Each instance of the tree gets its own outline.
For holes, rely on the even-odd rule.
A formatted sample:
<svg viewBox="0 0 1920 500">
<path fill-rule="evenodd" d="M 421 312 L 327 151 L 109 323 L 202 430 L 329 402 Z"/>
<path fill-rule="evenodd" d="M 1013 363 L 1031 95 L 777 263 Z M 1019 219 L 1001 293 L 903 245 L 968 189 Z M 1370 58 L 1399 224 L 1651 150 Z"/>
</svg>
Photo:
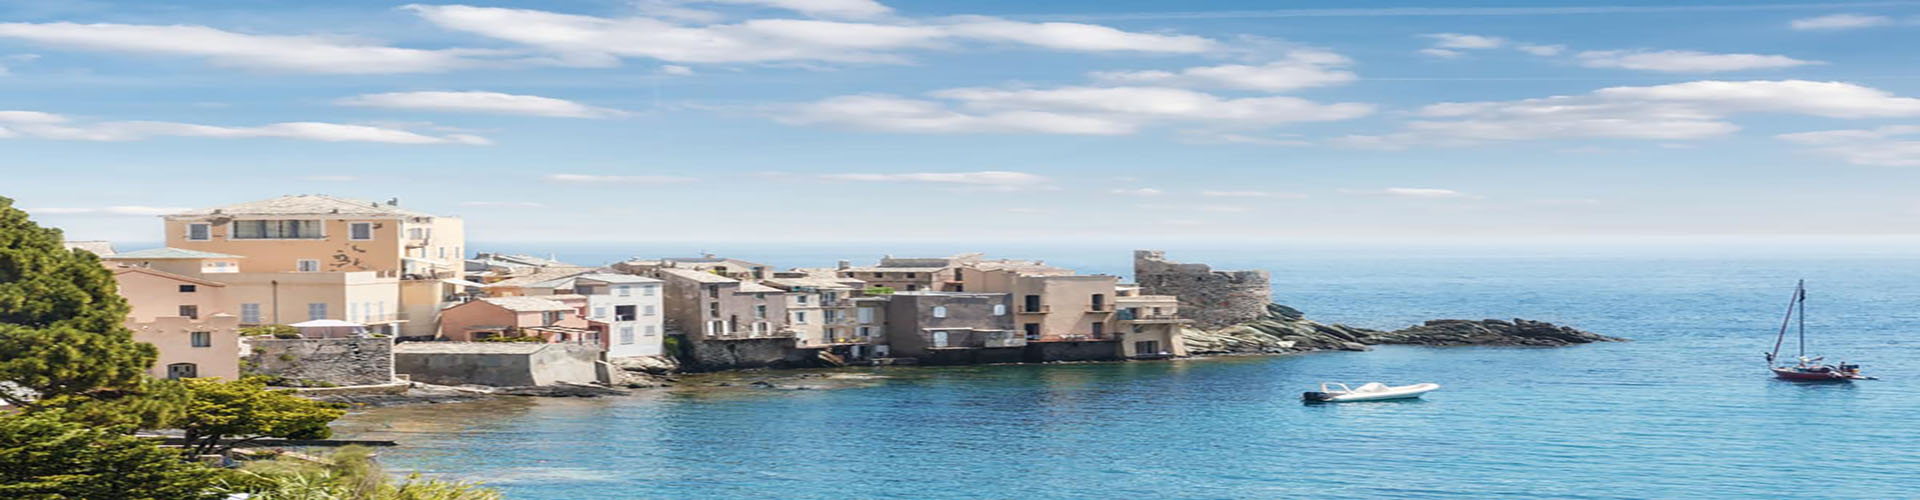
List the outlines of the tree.
<svg viewBox="0 0 1920 500">
<path fill-rule="evenodd" d="M 151 345 L 135 342 L 124 322 L 130 308 L 118 294 L 111 272 L 90 252 L 65 250 L 60 230 L 36 226 L 23 211 L 13 208 L 11 199 L 0 197 L 0 380 L 31 391 L 0 390 L 0 401 L 32 410 L 36 399 L 56 400 L 97 391 L 136 391 L 157 354 Z"/>
<path fill-rule="evenodd" d="M 59 409 L 41 412 L 0 416 L 0 498 L 29 500 L 123 499 L 138 500 L 207 499 L 215 472 L 199 464 L 182 461 L 176 451 L 164 449 L 151 441 L 127 435 L 118 429 L 97 429 L 66 420 Z"/>
<path fill-rule="evenodd" d="M 176 425 L 185 433 L 187 451 L 194 455 L 226 452 L 238 444 L 266 437 L 293 439 L 324 439 L 332 434 L 327 424 L 346 413 L 337 405 L 301 398 L 284 391 L 267 390 L 263 377 L 249 377 L 241 380 L 225 381 L 210 379 L 182 379 L 188 394 L 186 409 Z M 240 438 L 233 442 L 224 442 L 231 438 Z"/>
</svg>

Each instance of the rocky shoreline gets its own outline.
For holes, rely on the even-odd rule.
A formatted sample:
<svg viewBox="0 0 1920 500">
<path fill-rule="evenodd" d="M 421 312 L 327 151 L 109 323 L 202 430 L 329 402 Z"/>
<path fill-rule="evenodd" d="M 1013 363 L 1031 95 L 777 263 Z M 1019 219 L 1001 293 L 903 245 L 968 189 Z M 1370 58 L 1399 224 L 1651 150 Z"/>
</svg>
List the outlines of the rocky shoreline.
<svg viewBox="0 0 1920 500">
<path fill-rule="evenodd" d="M 1281 304 L 1269 304 L 1266 317 L 1215 330 L 1185 329 L 1182 338 L 1190 355 L 1282 354 L 1336 350 L 1364 351 L 1376 345 L 1463 346 L 1469 345 L 1549 347 L 1626 340 L 1544 322 L 1519 319 L 1509 320 L 1434 320 L 1399 330 L 1387 331 L 1321 323 L 1306 319 L 1300 311 Z"/>
</svg>

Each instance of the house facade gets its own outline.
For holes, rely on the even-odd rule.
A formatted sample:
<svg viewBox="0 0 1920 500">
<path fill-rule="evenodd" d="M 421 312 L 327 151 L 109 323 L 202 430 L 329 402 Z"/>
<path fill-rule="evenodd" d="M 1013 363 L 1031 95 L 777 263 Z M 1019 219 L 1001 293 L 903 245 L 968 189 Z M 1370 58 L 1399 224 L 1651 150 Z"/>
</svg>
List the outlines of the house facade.
<svg viewBox="0 0 1920 500">
<path fill-rule="evenodd" d="M 709 272 L 672 268 L 657 269 L 658 277 L 664 281 L 664 303 L 668 312 L 667 321 L 671 327 L 697 341 L 763 338 L 792 338 L 794 334 L 787 321 L 788 317 L 786 291 L 759 284 L 730 278 Z"/>
<path fill-rule="evenodd" d="M 159 355 L 150 371 L 151 376 L 168 379 L 203 377 L 234 379 L 239 377 L 240 336 L 238 318 L 227 312 L 226 284 L 142 267 L 114 266 L 112 270 L 120 294 L 131 308 L 125 325 L 133 331 L 134 340 L 154 345 Z"/>
<path fill-rule="evenodd" d="M 919 358 L 934 363 L 958 362 L 1015 361 L 1020 359 L 1027 339 L 1015 329 L 1010 297 L 1002 293 L 940 292 L 897 292 L 886 297 L 886 321 L 888 345 L 892 356 Z"/>
<path fill-rule="evenodd" d="M 1120 286 L 1117 291 L 1114 318 L 1122 357 L 1133 359 L 1149 359 L 1186 356 L 1187 352 L 1181 338 L 1181 329 L 1193 321 L 1180 317 L 1179 298 L 1171 295 L 1144 295 L 1140 286 Z"/>
<path fill-rule="evenodd" d="M 602 332 L 603 347 L 608 358 L 662 355 L 664 340 L 663 282 L 659 279 L 632 275 L 604 273 L 593 273 L 572 277 L 573 293 L 587 299 L 587 317 L 591 328 Z"/>
<path fill-rule="evenodd" d="M 585 297 L 574 295 L 556 295 L 544 297 L 487 297 L 463 303 L 443 311 L 440 336 L 443 341 L 470 342 L 495 337 L 538 337 L 550 343 L 565 343 L 601 345 L 603 337 L 599 331 L 593 330 L 584 315 L 587 302 Z"/>
</svg>

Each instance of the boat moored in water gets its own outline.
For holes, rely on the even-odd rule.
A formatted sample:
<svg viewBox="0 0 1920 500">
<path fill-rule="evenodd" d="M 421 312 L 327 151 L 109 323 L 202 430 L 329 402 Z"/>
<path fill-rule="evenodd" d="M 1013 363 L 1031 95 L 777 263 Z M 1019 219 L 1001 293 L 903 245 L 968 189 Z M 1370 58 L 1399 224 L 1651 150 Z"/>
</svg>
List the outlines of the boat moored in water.
<svg viewBox="0 0 1920 500">
<path fill-rule="evenodd" d="M 1303 400 L 1310 403 L 1333 402 L 1354 402 L 1392 400 L 1417 398 L 1426 393 L 1438 389 L 1440 385 L 1433 383 L 1424 383 L 1402 386 L 1390 386 L 1377 382 L 1364 384 L 1357 388 L 1350 388 L 1344 383 L 1330 382 L 1321 384 L 1320 391 L 1312 391 L 1303 393 Z"/>
<path fill-rule="evenodd" d="M 1806 357 L 1805 312 L 1806 293 L 1803 279 L 1798 284 L 1776 339 L 1776 344 L 1773 351 L 1764 354 L 1769 369 L 1777 379 L 1797 381 L 1826 381 L 1845 382 L 1855 380 L 1874 380 L 1876 378 L 1862 375 L 1858 364 L 1842 362 L 1831 365 L 1822 363 L 1823 357 Z M 1796 318 L 1798 321 L 1799 354 L 1795 365 L 1776 365 L 1775 361 L 1783 344 L 1785 334 Z"/>
</svg>

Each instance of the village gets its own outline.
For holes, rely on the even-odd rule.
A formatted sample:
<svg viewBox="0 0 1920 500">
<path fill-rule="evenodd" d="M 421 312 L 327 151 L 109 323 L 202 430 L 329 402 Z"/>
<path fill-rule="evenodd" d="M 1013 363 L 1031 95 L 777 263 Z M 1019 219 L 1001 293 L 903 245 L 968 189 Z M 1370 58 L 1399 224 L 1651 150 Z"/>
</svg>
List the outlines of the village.
<svg viewBox="0 0 1920 500">
<path fill-rule="evenodd" d="M 1213 271 L 1205 265 L 1173 262 L 1157 251 L 1135 251 L 1133 284 L 1111 275 L 1084 275 L 1043 262 L 965 254 L 942 257 L 886 257 L 866 266 L 843 260 L 825 266 L 786 269 L 717 255 L 635 258 L 602 266 L 579 265 L 526 255 L 469 252 L 463 219 L 402 209 L 399 200 L 365 201 L 321 195 L 294 195 L 164 215 L 162 248 L 119 251 L 106 242 L 70 241 L 67 247 L 94 252 L 112 272 L 132 311 L 126 321 L 137 339 L 159 348 L 152 375 L 163 378 L 268 376 L 277 384 L 314 391 L 403 389 L 411 383 L 508 387 L 620 383 L 626 373 L 876 365 L 1152 360 L 1187 356 L 1185 332 L 1225 327 L 1264 316 L 1271 301 L 1266 271 Z"/>
</svg>

